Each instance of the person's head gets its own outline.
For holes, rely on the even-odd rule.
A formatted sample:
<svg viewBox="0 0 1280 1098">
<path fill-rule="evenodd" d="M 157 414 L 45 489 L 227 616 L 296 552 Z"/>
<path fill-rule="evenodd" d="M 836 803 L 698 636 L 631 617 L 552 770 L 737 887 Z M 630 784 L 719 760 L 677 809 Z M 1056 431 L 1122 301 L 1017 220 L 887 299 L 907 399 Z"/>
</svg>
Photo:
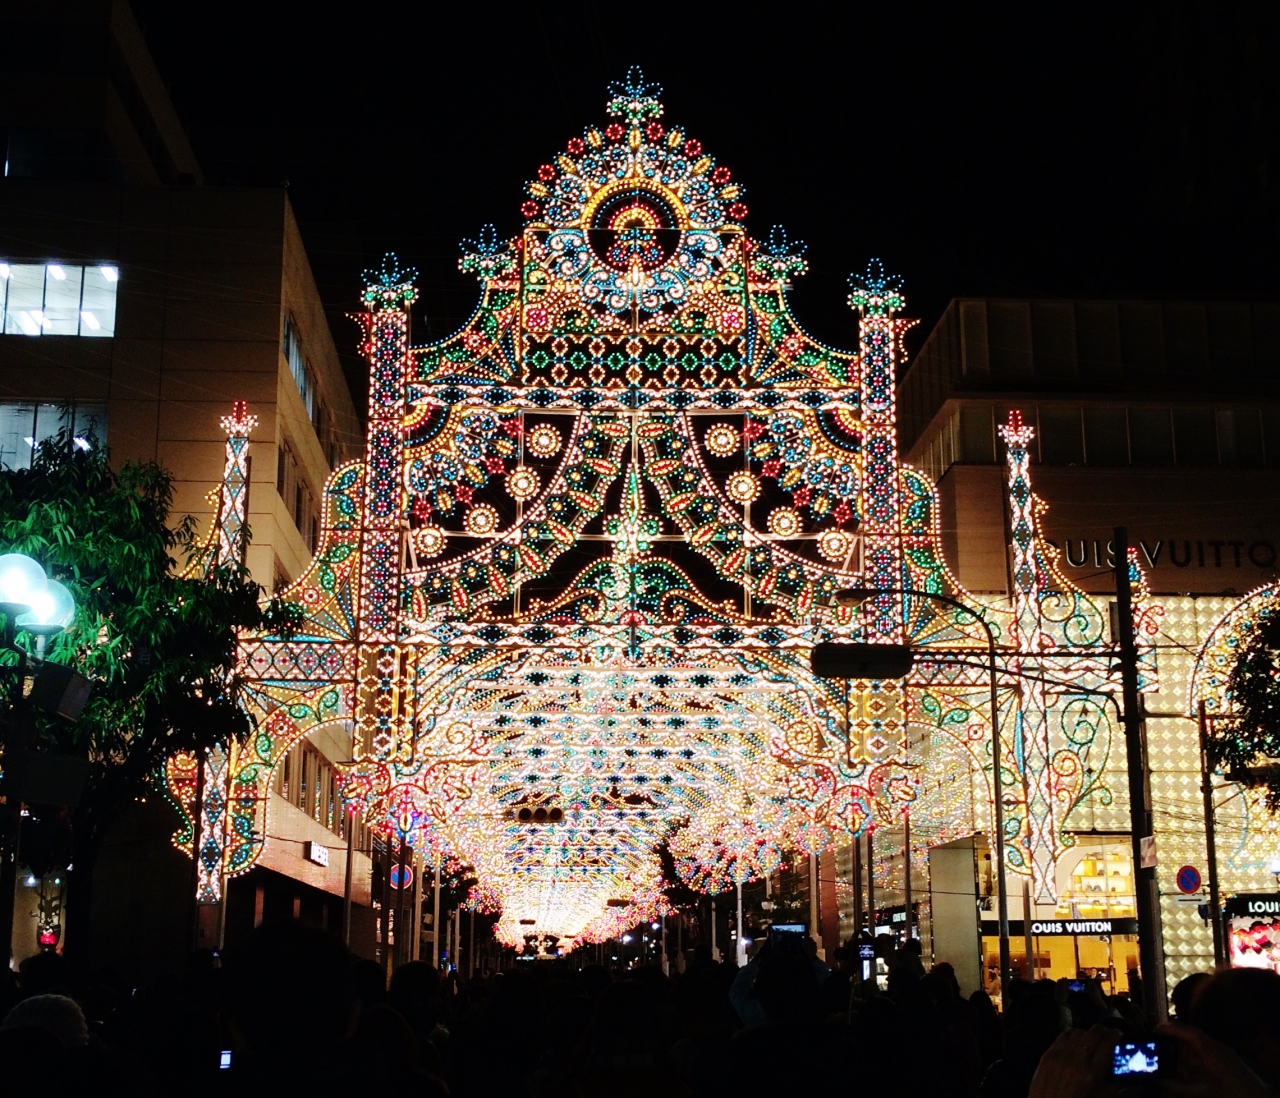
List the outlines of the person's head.
<svg viewBox="0 0 1280 1098">
<path fill-rule="evenodd" d="M 1189 1009 L 1196 993 L 1211 977 L 1210 973 L 1198 972 L 1183 978 L 1174 988 L 1170 996 L 1174 1011 L 1174 1018 L 1180 1021 L 1186 1021 Z"/>
<path fill-rule="evenodd" d="M 5 1017 L 0 1029 L 6 1030 L 24 1030 L 37 1029 L 52 1034 L 63 1048 L 72 1048 L 84 1045 L 88 1040 L 88 1027 L 83 1013 L 79 1005 L 66 995 L 44 994 L 26 998 L 13 1007 Z"/>
<path fill-rule="evenodd" d="M 812 959 L 816 959 L 818 954 L 818 949 L 816 941 L 812 936 L 806 935 L 802 943 L 805 954 Z"/>
<path fill-rule="evenodd" d="M 1254 1072 L 1271 1088 L 1280 1087 L 1280 976 L 1273 971 L 1253 968 L 1240 968 L 1219 972 L 1197 987 L 1188 1006 L 1186 1021 L 1235 1050 Z"/>
<path fill-rule="evenodd" d="M 345 1037 L 354 1019 L 355 998 L 349 957 L 341 942 L 326 932 L 291 921 L 263 925 L 226 953 L 227 986 L 229 1015 L 248 1047 L 263 1057 L 309 1045 L 323 1048 Z"/>
<path fill-rule="evenodd" d="M 770 1021 L 807 1021 L 816 1017 L 821 1005 L 818 977 L 810 958 L 800 951 L 781 949 L 767 954 L 761 959 L 759 973 L 752 988 Z"/>
<path fill-rule="evenodd" d="M 37 953 L 24 959 L 19 965 L 19 980 L 23 993 L 28 996 L 66 993 L 67 965 L 63 956 L 53 951 Z"/>
</svg>

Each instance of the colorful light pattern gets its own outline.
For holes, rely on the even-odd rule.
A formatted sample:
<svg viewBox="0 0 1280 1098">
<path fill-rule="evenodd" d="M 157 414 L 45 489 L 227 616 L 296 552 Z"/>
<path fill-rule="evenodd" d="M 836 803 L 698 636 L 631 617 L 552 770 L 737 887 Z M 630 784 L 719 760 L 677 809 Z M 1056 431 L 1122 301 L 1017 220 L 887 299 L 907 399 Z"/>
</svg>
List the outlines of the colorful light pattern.
<svg viewBox="0 0 1280 1098">
<path fill-rule="evenodd" d="M 683 129 L 665 126 L 657 88 L 635 71 L 610 89 L 609 124 L 589 127 L 535 173 L 518 237 L 503 241 L 490 226 L 465 244 L 460 267 L 481 279 L 480 305 L 462 330 L 437 344 L 409 345 L 414 276 L 391 257 L 366 277 L 363 351 L 371 366 L 367 457 L 336 470 L 326 489 L 320 544 L 309 570 L 285 592 L 308 616 L 298 635 L 243 637 L 241 667 L 258 732 L 230 751 L 220 864 L 230 874 L 249 868 L 261 847 L 271 769 L 298 739 L 330 722 L 355 722 L 354 762 L 342 768 L 341 793 L 377 828 L 436 858 L 475 868 L 474 902 L 501 913 L 497 933 L 510 944 L 597 941 L 666 909 L 657 847 L 668 840 L 684 879 L 713 892 L 770 871 L 790 848 L 812 853 L 911 811 L 936 822 L 950 810 L 919 777 L 906 736 L 937 738 L 974 763 L 983 789 L 970 792 L 970 830 L 986 818 L 992 762 L 1004 768 L 1012 868 L 1047 890 L 1073 809 L 1110 796 L 1103 779 L 1112 719 L 1088 689 L 1113 689 L 1101 609 L 1060 575 L 1030 490 L 1025 427 L 1007 427 L 1017 563 L 1014 607 L 991 606 L 964 592 L 941 560 L 934 485 L 897 461 L 894 383 L 907 327 L 900 285 L 874 260 L 849 297 L 859 319 L 857 353 L 832 350 L 808 337 L 791 316 L 786 292 L 805 268 L 804 247 L 776 227 L 763 243 L 747 235 L 742 187 Z M 811 676 L 808 653 L 819 640 L 911 641 L 922 655 L 908 681 L 835 683 Z M 975 609 L 999 636 L 1004 751 L 991 759 L 984 632 L 971 616 L 906 591 L 949 594 Z M 879 591 L 855 610 L 834 604 L 836 590 L 857 584 Z M 521 821 L 521 810 L 559 809 L 557 820 Z M 184 791 L 192 784 L 176 760 L 169 785 Z"/>
</svg>

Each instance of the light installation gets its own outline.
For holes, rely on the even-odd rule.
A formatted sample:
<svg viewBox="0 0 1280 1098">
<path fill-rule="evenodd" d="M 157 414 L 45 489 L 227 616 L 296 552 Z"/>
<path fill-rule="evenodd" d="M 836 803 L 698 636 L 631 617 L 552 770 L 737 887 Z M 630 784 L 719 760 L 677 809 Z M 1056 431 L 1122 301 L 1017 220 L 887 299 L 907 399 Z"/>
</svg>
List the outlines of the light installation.
<svg viewBox="0 0 1280 1098">
<path fill-rule="evenodd" d="M 222 789 L 200 810 L 201 899 L 216 899 L 221 878 L 248 870 L 262 849 L 271 770 L 297 740 L 333 721 L 355 726 L 354 761 L 342 767 L 341 794 L 376 829 L 427 855 L 475 867 L 475 902 L 499 912 L 498 935 L 511 944 L 558 939 L 562 948 L 609 937 L 665 909 L 658 845 L 669 841 L 681 875 L 711 892 L 771 871 L 788 848 L 814 852 L 911 812 L 942 832 L 963 827 L 955 806 L 922 781 L 907 735 L 943 737 L 982 777 L 969 794 L 968 829 L 985 827 L 993 762 L 1003 767 L 1010 872 L 1031 875 L 1038 895 L 1052 894 L 1054 861 L 1070 843 L 1070 815 L 1087 800 L 1111 798 L 1104 780 L 1113 720 L 1095 692 L 1113 692 L 1103 610 L 1064 578 L 1039 532 L 1039 503 L 1030 491 L 1026 428 L 1015 417 L 1006 428 L 1016 564 L 1012 607 L 964 593 L 941 559 L 934 485 L 897 458 L 894 385 L 905 328 L 901 287 L 876 261 L 851 281 L 858 350 L 835 351 L 806 336 L 787 305 L 791 280 L 805 272 L 804 247 L 776 228 L 763 240 L 748 234 L 742 186 L 682 128 L 665 125 L 657 88 L 635 71 L 610 89 L 609 121 L 569 139 L 528 185 L 521 233 L 504 240 L 490 227 L 465 244 L 460 268 L 481 280 L 480 304 L 461 332 L 423 347 L 409 337 L 415 273 L 390 256 L 365 279 L 362 350 L 371 368 L 366 458 L 335 470 L 326 488 L 320 547 L 307 571 L 284 592 L 307 616 L 299 633 L 242 637 L 239 676 L 257 731 L 222 754 L 204 784 Z M 914 644 L 921 658 L 906 682 L 831 682 L 809 673 L 811 647 L 830 638 Z M 990 623 L 1000 642 L 1001 755 L 991 755 L 985 632 L 967 615 L 905 591 L 951 594 Z M 197 803 L 194 759 L 177 759 L 167 771 L 171 796 L 189 818 L 177 841 L 189 849 Z M 836 590 L 855 585 L 876 591 L 857 608 L 835 605 Z"/>
</svg>

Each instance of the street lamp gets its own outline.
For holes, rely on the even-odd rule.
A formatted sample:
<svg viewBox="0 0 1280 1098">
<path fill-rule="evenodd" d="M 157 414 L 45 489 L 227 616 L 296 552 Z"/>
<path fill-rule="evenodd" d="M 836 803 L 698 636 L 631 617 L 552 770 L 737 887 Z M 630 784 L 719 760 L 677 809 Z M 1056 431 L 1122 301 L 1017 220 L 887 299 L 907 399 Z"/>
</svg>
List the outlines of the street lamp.
<svg viewBox="0 0 1280 1098">
<path fill-rule="evenodd" d="M 992 730 L 994 817 L 993 826 L 996 850 L 999 947 L 1002 995 L 1009 988 L 1011 971 L 1002 787 L 995 636 L 990 624 L 972 608 L 946 595 L 912 589 L 855 587 L 837 591 L 834 597 L 836 604 L 845 607 L 858 607 L 868 599 L 883 595 L 897 595 L 923 598 L 946 604 L 966 614 L 985 630 L 988 646 L 988 668 L 990 680 L 990 703 Z"/>
<path fill-rule="evenodd" d="M 47 638 L 65 629 L 74 618 L 75 604 L 70 592 L 61 584 L 48 578 L 38 562 L 21 553 L 0 554 L 0 611 L 4 616 L 4 646 L 17 651 L 16 687 L 9 703 L 16 707 L 24 704 L 27 652 L 15 643 L 19 630 L 36 637 L 36 659 L 42 662 Z M 7 968 L 11 955 L 14 901 L 20 821 L 19 809 L 20 793 L 15 784 L 18 767 L 14 765 L 22 742 L 16 738 L 6 746 L 6 765 L 1 787 L 5 793 L 4 804 L 0 811 L 0 843 L 3 847 L 3 859 L 0 863 L 0 960 Z M 74 673 L 67 667 L 59 670 L 69 676 Z M 20 724 L 16 721 L 14 731 L 20 735 Z"/>
</svg>

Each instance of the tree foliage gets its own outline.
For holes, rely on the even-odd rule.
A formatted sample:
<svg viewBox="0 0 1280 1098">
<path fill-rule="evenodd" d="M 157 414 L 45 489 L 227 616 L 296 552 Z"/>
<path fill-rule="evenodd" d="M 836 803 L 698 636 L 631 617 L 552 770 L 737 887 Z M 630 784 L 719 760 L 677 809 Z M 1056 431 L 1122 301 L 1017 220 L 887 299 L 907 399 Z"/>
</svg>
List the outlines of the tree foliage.
<svg viewBox="0 0 1280 1098">
<path fill-rule="evenodd" d="M 231 562 L 200 576 L 182 576 L 178 559 L 195 549 L 190 517 L 171 526 L 173 478 L 155 463 L 129 463 L 114 471 L 96 441 L 85 451 L 65 431 L 41 445 L 29 470 L 0 470 L 0 551 L 26 553 L 69 588 L 78 606 L 72 626 L 49 641 L 45 658 L 73 666 L 94 682 L 92 695 L 80 718 L 73 723 L 33 712 L 19 726 L 26 748 L 74 755 L 91 764 L 85 791 L 73 814 L 77 871 L 83 858 L 90 862 L 107 826 L 122 807 L 146 791 L 149 777 L 177 750 L 207 747 L 250 732 L 248 719 L 236 703 L 235 651 L 237 630 L 287 626 L 297 615 L 292 607 L 274 602 L 260 606 L 261 590 L 240 563 Z M 34 639 L 20 632 L 18 643 L 34 652 Z"/>
<path fill-rule="evenodd" d="M 1273 614 L 1261 618 L 1244 640 L 1228 684 L 1232 710 L 1231 718 L 1214 722 L 1208 746 L 1211 761 L 1232 776 L 1252 785 L 1266 787 L 1269 806 L 1274 810 L 1280 806 L 1280 741 L 1280 615 Z"/>
</svg>

